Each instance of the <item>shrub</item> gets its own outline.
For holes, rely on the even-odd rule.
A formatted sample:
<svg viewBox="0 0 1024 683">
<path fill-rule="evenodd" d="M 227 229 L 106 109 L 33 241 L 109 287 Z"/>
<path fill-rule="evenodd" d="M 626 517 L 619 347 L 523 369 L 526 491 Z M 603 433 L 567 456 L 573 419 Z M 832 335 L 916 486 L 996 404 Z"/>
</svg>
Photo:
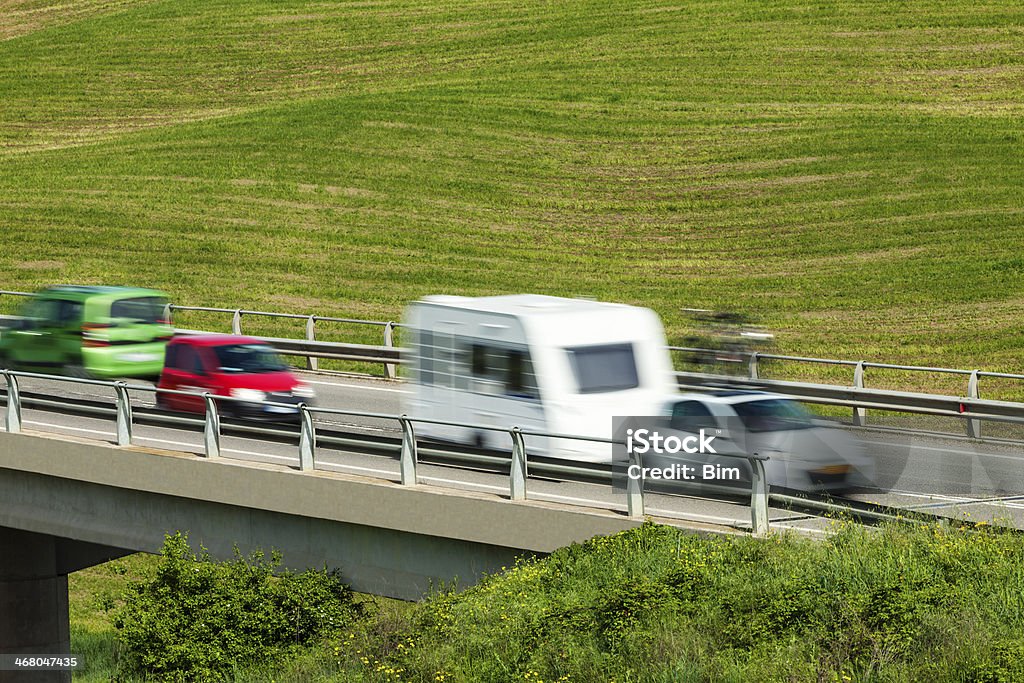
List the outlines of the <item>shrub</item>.
<svg viewBox="0 0 1024 683">
<path fill-rule="evenodd" d="M 363 611 L 336 571 L 308 570 L 298 574 L 290 571 L 278 572 L 282 556 L 275 551 L 268 561 L 260 551 L 244 559 L 236 547 L 233 561 L 212 562 L 204 548 L 198 557 L 190 549 L 186 535 L 167 535 L 154 579 L 131 584 L 126 592 L 124 605 L 115 612 L 113 620 L 122 649 L 121 667 L 124 673 L 145 673 L 161 681 L 206 681 L 219 679 L 236 666 L 248 664 L 337 631 Z"/>
</svg>

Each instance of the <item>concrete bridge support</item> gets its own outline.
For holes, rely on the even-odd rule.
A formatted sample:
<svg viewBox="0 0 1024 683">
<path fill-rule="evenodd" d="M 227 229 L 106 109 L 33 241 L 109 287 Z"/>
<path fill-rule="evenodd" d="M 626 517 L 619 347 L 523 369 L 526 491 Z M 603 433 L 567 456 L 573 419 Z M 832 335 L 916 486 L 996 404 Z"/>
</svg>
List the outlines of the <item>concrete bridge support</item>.
<svg viewBox="0 0 1024 683">
<path fill-rule="evenodd" d="M 128 551 L 0 526 L 0 655 L 49 655 L 70 653 L 70 644 L 67 577 L 70 572 L 124 555 Z M 0 671 L 0 681 L 15 683 L 70 682 L 70 671 Z"/>
</svg>

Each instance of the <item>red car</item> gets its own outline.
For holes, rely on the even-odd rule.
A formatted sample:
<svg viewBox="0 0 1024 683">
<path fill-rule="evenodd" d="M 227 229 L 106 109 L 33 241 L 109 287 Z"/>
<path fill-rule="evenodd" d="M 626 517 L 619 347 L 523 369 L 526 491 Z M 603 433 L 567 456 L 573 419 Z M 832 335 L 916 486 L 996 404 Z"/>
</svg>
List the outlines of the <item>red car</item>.
<svg viewBox="0 0 1024 683">
<path fill-rule="evenodd" d="M 195 397 L 158 393 L 157 405 L 171 410 L 204 413 L 206 408 L 201 393 L 235 397 L 242 401 L 217 401 L 221 414 L 240 417 L 284 418 L 297 416 L 299 403 L 311 404 L 314 398 L 314 389 L 294 375 L 269 344 L 243 335 L 210 335 L 176 336 L 167 344 L 164 368 L 158 384 L 159 388 L 195 392 Z M 264 401 L 291 404 L 287 406 L 267 406 Z"/>
</svg>

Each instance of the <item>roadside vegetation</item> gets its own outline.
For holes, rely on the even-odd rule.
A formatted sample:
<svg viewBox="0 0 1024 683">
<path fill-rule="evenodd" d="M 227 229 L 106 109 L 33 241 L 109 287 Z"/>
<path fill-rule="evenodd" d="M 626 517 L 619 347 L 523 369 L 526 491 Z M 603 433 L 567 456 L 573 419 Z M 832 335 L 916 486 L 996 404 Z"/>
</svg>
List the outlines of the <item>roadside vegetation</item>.
<svg viewBox="0 0 1024 683">
<path fill-rule="evenodd" d="M 397 319 L 405 303 L 427 293 L 491 294 L 523 291 L 593 297 L 653 306 L 675 339 L 685 334 L 685 306 L 745 311 L 779 333 L 780 351 L 1022 372 L 1018 329 L 1024 303 L 1021 217 L 1024 8 L 1012 1 L 967 5 L 920 0 L 862 5 L 684 1 L 513 3 L 485 0 L 454 5 L 415 0 L 329 4 L 282 0 L 130 0 L 77 3 L 13 0 L 0 46 L 0 268 L 5 288 L 29 290 L 55 282 L 117 283 L 163 287 L 179 302 Z"/>
<path fill-rule="evenodd" d="M 704 537 L 653 524 L 559 550 L 545 559 L 520 563 L 459 594 L 442 592 L 417 605 L 369 599 L 328 637 L 285 650 L 282 657 L 232 669 L 210 680 L 259 681 L 420 681 L 424 682 L 593 681 L 906 681 L 1014 681 L 1024 676 L 1024 539 L 1016 532 L 991 528 L 972 531 L 943 526 L 866 528 L 836 521 L 833 535 L 821 541 L 782 535 L 761 540 L 744 537 Z M 145 623 L 185 625 L 185 620 L 162 611 L 137 603 L 111 611 Z M 119 665 L 107 657 L 110 667 L 82 680 L 108 680 Z M 82 642 L 81 617 L 75 617 L 73 650 Z M 165 637 L 166 646 L 179 653 L 188 648 Z M 178 552 L 169 563 L 190 573 Z M 153 583 L 127 595 L 154 594 Z M 184 605 L 202 597 L 189 589 Z M 183 680 L 203 680 L 200 669 Z M 170 671 L 156 680 L 176 680 Z"/>
</svg>

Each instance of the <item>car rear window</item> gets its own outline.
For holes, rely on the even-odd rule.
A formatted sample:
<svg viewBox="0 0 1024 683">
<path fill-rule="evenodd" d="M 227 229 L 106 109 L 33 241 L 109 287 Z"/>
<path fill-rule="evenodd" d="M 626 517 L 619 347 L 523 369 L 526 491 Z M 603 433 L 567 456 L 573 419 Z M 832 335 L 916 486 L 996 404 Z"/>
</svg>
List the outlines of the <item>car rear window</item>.
<svg viewBox="0 0 1024 683">
<path fill-rule="evenodd" d="M 780 431 L 809 428 L 813 426 L 811 414 L 800 404 L 794 401 L 783 399 L 766 399 L 735 404 L 733 407 L 746 429 L 752 432 Z"/>
<path fill-rule="evenodd" d="M 633 346 L 629 343 L 570 348 L 566 349 L 580 393 L 599 393 L 627 390 L 639 387 L 639 381 Z"/>
<path fill-rule="evenodd" d="M 159 297 L 138 297 L 117 300 L 112 303 L 110 309 L 110 318 L 133 322 L 156 324 L 165 324 L 164 311 L 167 300 Z"/>
<path fill-rule="evenodd" d="M 277 372 L 287 370 L 287 366 L 282 362 L 272 347 L 265 344 L 238 344 L 213 347 L 216 356 L 220 372 L 231 373 L 254 373 Z"/>
</svg>

